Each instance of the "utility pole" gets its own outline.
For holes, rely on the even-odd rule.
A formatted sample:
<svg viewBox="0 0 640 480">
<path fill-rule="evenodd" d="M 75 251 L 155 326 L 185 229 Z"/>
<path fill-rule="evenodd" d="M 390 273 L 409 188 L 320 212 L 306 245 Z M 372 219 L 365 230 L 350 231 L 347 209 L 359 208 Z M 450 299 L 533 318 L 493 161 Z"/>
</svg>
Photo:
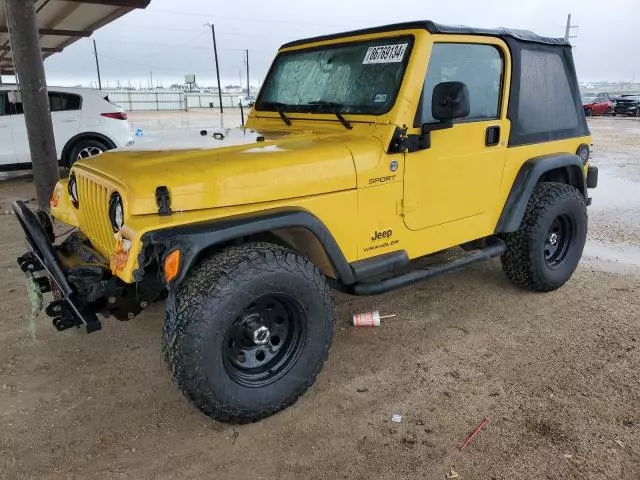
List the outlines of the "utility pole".
<svg viewBox="0 0 640 480">
<path fill-rule="evenodd" d="M 153 74 L 151 70 L 150 75 L 150 88 L 152 91 L 153 87 Z"/>
<path fill-rule="evenodd" d="M 249 64 L 249 50 L 247 49 L 245 50 L 246 56 L 246 64 L 247 84 L 247 96 L 250 96 L 250 83 Z"/>
<path fill-rule="evenodd" d="M 572 31 L 572 29 L 576 29 L 580 27 L 579 26 L 570 24 L 572 23 L 571 22 L 572 15 L 568 13 L 567 20 L 565 34 L 565 41 L 569 42 L 571 38 L 572 39 L 578 38 L 577 37 L 577 35 L 571 35 Z"/>
<path fill-rule="evenodd" d="M 214 25 L 212 24 L 206 24 L 211 27 L 213 43 L 214 50 L 214 54 L 217 80 L 220 111 L 221 115 L 223 112 L 222 98 L 221 89 L 220 74 L 218 58 L 217 47 L 215 32 Z"/>
<path fill-rule="evenodd" d="M 36 16 L 35 2 L 20 0 L 5 0 L 7 23 L 15 65 L 15 73 L 18 80 L 26 125 L 38 205 L 41 209 L 48 210 L 50 198 L 59 177 L 58 164 L 45 75 Z"/>
<path fill-rule="evenodd" d="M 101 90 L 102 88 L 101 79 L 101 75 L 98 56 L 96 42 L 94 38 L 93 41 L 94 53 L 95 59 L 97 72 L 98 80 L 98 89 Z"/>
</svg>

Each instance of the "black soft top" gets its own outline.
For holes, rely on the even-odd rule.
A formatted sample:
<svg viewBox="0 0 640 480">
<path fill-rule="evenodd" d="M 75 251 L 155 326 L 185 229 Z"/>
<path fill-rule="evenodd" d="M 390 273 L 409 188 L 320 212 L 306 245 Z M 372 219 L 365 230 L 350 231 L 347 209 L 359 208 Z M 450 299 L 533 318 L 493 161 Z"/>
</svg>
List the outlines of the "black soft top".
<svg viewBox="0 0 640 480">
<path fill-rule="evenodd" d="M 493 29 L 475 28 L 459 25 L 452 26 L 439 24 L 428 20 L 420 21 L 406 22 L 339 33 L 298 40 L 284 44 L 282 48 L 298 46 L 313 42 L 337 39 L 345 37 L 399 30 L 414 29 L 424 29 L 430 33 L 435 34 L 463 34 L 492 36 L 500 38 L 547 45 L 569 46 L 569 43 L 563 38 L 542 37 L 532 32 L 525 30 L 499 28 Z"/>
</svg>

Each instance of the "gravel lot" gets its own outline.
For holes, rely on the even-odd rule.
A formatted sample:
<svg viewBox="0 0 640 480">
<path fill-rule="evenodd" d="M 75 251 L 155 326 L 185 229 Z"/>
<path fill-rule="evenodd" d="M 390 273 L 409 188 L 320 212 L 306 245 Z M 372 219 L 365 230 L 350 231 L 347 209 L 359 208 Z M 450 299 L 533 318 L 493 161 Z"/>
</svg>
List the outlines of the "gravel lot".
<svg viewBox="0 0 640 480">
<path fill-rule="evenodd" d="M 339 323 L 332 353 L 315 386 L 287 411 L 251 426 L 232 426 L 211 421 L 193 408 L 172 385 L 159 353 L 163 306 L 155 305 L 132 322 L 105 321 L 103 331 L 87 336 L 82 330 L 56 333 L 44 314 L 37 319 L 35 340 L 28 331 L 29 308 L 22 275 L 14 261 L 24 248 L 16 219 L 7 213 L 11 200 L 35 197 L 29 177 L 14 176 L 0 183 L 0 287 L 6 295 L 0 306 L 0 479 L 120 479 L 249 478 L 262 479 L 339 478 L 440 479 L 453 467 L 463 479 L 640 479 L 640 159 L 640 120 L 617 118 L 591 118 L 595 149 L 593 163 L 600 167 L 600 188 L 594 191 L 589 242 L 585 257 L 574 278 L 559 291 L 542 295 L 523 292 L 508 284 L 497 260 L 373 299 L 336 296 Z M 220 125 L 208 112 L 132 115 L 134 124 L 145 130 L 145 140 Z M 372 309 L 399 315 L 376 329 L 354 329 L 348 325 L 351 312 Z M 456 448 L 485 417 L 490 423 L 463 452 Z M 392 423 L 391 414 L 402 414 L 402 423 Z M 231 115 L 224 120 L 232 125 L 238 118 Z"/>
</svg>

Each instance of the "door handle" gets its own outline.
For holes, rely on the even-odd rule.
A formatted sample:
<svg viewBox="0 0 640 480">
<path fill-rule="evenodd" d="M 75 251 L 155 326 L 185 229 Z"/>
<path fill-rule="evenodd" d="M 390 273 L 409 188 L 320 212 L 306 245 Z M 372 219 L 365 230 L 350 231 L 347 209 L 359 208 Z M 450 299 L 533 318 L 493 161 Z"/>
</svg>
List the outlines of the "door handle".
<svg viewBox="0 0 640 480">
<path fill-rule="evenodd" d="M 500 126 L 491 126 L 486 129 L 485 144 L 487 146 L 494 146 L 499 144 L 500 140 Z"/>
<path fill-rule="evenodd" d="M 72 119 L 62 119 L 61 122 L 64 123 L 74 123 L 78 120 Z"/>
</svg>

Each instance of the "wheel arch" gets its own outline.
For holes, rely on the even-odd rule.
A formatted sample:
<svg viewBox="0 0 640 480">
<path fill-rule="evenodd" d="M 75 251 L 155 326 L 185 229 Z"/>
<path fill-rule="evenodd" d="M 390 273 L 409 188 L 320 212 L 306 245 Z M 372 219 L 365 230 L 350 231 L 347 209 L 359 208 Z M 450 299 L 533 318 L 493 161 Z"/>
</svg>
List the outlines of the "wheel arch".
<svg viewBox="0 0 640 480">
<path fill-rule="evenodd" d="M 536 185 L 541 182 L 554 182 L 568 184 L 578 189 L 585 198 L 587 194 L 586 177 L 584 173 L 584 164 L 578 155 L 565 153 L 560 153 L 531 158 L 523 164 L 516 177 L 504 206 L 495 230 L 496 233 L 506 233 L 518 230 L 531 195 Z"/>
<path fill-rule="evenodd" d="M 139 269 L 133 274 L 136 280 L 142 280 L 145 267 L 155 261 L 162 262 L 165 255 L 179 247 L 181 253 L 180 273 L 172 283 L 172 287 L 180 283 L 192 267 L 202 258 L 229 245 L 255 241 L 260 241 L 277 244 L 291 249 L 307 257 L 325 275 L 347 285 L 355 282 L 354 273 L 334 238 L 326 226 L 315 215 L 303 210 L 274 210 L 257 214 L 234 217 L 150 232 L 142 237 L 143 247 L 139 259 Z"/>
<path fill-rule="evenodd" d="M 82 132 L 69 139 L 63 148 L 61 155 L 61 159 L 63 166 L 68 166 L 69 161 L 68 157 L 73 149 L 80 141 L 89 140 L 98 141 L 105 144 L 110 149 L 114 149 L 118 146 L 108 137 L 106 135 L 95 132 Z"/>
</svg>

